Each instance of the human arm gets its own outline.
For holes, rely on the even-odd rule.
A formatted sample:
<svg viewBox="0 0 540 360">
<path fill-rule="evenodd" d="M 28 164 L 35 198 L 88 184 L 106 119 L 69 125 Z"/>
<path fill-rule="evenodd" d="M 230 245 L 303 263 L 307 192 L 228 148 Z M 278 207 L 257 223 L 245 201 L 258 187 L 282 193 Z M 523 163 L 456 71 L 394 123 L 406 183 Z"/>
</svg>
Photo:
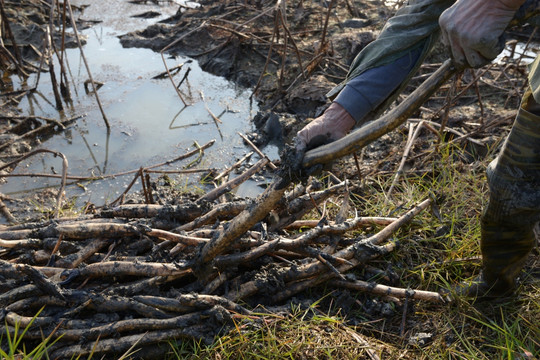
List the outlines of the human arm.
<svg viewBox="0 0 540 360">
<path fill-rule="evenodd" d="M 394 15 L 395 16 L 388 20 L 377 39 L 365 47 L 355 58 L 344 81 L 329 92 L 328 97 L 335 102 L 330 107 L 334 110 L 340 106 L 355 122 L 344 122 L 334 123 L 335 112 L 331 111 L 312 121 L 302 130 L 297 135 L 297 143 L 305 147 L 314 136 L 330 134 L 326 141 L 335 140 L 344 135 L 355 125 L 359 126 L 369 118 L 379 115 L 398 95 L 419 66 L 433 45 L 438 40 L 439 28 L 438 19 L 441 13 L 452 4 L 454 0 L 411 0 Z"/>
<path fill-rule="evenodd" d="M 354 125 L 363 123 L 367 114 L 371 112 L 381 104 L 405 79 L 415 65 L 421 53 L 421 49 L 417 48 L 410 51 L 395 61 L 385 65 L 369 69 L 358 76 L 350 80 L 325 112 L 307 125 L 297 134 L 297 148 L 313 148 L 329 142 L 337 140 L 344 136 Z"/>
</svg>

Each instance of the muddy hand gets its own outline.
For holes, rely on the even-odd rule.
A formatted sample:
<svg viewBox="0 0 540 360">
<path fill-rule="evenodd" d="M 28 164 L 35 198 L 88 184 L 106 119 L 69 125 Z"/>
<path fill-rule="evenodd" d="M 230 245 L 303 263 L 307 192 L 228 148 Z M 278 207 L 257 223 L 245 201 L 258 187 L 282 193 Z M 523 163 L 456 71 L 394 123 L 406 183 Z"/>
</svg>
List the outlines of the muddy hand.
<svg viewBox="0 0 540 360">
<path fill-rule="evenodd" d="M 481 67 L 497 57 L 504 47 L 503 33 L 521 5 L 526 0 L 458 0 L 455 4 L 443 12 L 439 19 L 443 40 L 451 49 L 453 59 L 457 67 Z"/>
<path fill-rule="evenodd" d="M 290 170 L 294 175 L 290 177 L 294 181 L 305 182 L 309 176 L 317 174 L 321 172 L 323 168 L 323 164 L 317 164 L 308 168 L 303 167 L 303 161 L 305 153 L 309 150 L 326 144 L 330 142 L 328 137 L 323 135 L 315 137 L 307 146 L 304 142 L 297 137 L 293 138 L 294 146 Z"/>
<path fill-rule="evenodd" d="M 298 132 L 294 140 L 294 145 L 296 150 L 295 163 L 295 168 L 309 175 L 321 170 L 322 166 L 317 166 L 317 169 L 303 169 L 301 165 L 305 152 L 320 146 L 327 144 L 344 137 L 349 130 L 355 125 L 355 120 L 340 104 L 333 102 L 323 114 L 311 122 Z"/>
</svg>

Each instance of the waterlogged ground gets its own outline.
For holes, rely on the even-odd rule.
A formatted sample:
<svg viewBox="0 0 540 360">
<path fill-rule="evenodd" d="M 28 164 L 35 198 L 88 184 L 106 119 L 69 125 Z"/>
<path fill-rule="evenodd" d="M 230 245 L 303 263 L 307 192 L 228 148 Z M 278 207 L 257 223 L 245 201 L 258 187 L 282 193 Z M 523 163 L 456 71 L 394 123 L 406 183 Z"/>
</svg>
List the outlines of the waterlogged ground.
<svg viewBox="0 0 540 360">
<path fill-rule="evenodd" d="M 97 91 L 112 129 L 108 134 L 94 95 L 85 92 L 83 83 L 88 77 L 79 49 L 68 49 L 66 53 L 70 69 L 73 103 L 67 105 L 63 114 L 55 109 L 49 74 L 41 74 L 37 94 L 24 98 L 20 105 L 23 114 L 60 119 L 82 116 L 73 126 L 43 143 L 42 147 L 63 153 L 69 161 L 69 174 L 86 176 L 113 174 L 166 161 L 195 148 L 194 141 L 201 145 L 215 139 L 216 143 L 207 151 L 198 167 L 224 169 L 249 151 L 238 134 L 252 131 L 250 120 L 257 111 L 257 106 L 249 100 L 251 92 L 220 77 L 201 71 L 196 61 L 181 57 L 165 57 L 168 66 L 172 67 L 184 63 L 183 69 L 174 77 L 177 84 L 189 68 L 189 74 L 181 89 L 188 106 L 184 106 L 168 78 L 151 79 L 165 70 L 161 54 L 148 49 L 122 47 L 117 37 L 127 32 L 144 28 L 177 12 L 179 5 L 170 3 L 135 5 L 128 2 L 98 0 L 90 3 L 83 1 L 73 1 L 74 5 L 89 4 L 80 17 L 85 20 L 100 20 L 101 22 L 80 32 L 87 38 L 83 49 L 94 79 L 105 84 Z M 89 201 L 99 205 L 116 198 L 132 179 L 132 175 L 68 187 L 66 196 L 76 196 L 78 205 Z M 59 179 L 33 178 L 13 178 L 0 187 L 0 192 L 17 197 L 28 191 L 59 184 Z M 49 155 L 38 155 L 19 165 L 16 171 L 20 173 L 61 173 L 63 163 Z M 131 17 L 149 11 L 158 12 L 159 16 L 149 19 Z M 217 125 L 210 115 L 206 106 L 223 122 Z M 185 166 L 185 162 L 164 168 L 170 171 Z M 184 179 L 196 185 L 199 175 Z M 29 84 L 35 84 L 36 74 L 27 79 Z M 246 186 L 242 191 L 249 194 L 256 190 Z M 18 78 L 13 75 L 14 88 L 18 87 Z"/>
</svg>

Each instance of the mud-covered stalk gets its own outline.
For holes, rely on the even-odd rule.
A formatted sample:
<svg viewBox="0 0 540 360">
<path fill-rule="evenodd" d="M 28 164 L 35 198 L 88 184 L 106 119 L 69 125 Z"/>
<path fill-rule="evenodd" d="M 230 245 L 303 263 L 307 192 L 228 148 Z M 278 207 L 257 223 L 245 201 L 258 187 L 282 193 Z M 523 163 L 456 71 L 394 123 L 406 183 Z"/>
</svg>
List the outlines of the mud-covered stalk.
<svg viewBox="0 0 540 360">
<path fill-rule="evenodd" d="M 217 238 L 213 239 L 204 246 L 198 257 L 197 263 L 204 267 L 218 255 L 224 252 L 233 241 L 242 235 L 253 226 L 260 221 L 272 210 L 282 197 L 288 186 L 288 181 L 280 179 L 273 181 L 271 185 L 260 195 L 256 199 L 253 204 L 236 216 L 220 234 Z"/>
</svg>

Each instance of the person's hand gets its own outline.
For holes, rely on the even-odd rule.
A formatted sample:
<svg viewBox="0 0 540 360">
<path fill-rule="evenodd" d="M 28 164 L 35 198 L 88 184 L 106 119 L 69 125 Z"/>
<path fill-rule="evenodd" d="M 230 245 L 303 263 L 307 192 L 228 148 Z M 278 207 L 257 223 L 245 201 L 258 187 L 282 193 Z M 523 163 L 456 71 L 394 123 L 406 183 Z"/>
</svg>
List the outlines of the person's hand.
<svg viewBox="0 0 540 360">
<path fill-rule="evenodd" d="M 294 156 L 291 168 L 293 173 L 300 179 L 313 174 L 320 172 L 323 166 L 319 164 L 307 169 L 303 168 L 302 162 L 306 151 L 342 138 L 356 123 L 354 119 L 339 103 L 333 102 L 326 110 L 323 114 L 312 121 L 301 130 L 299 131 L 294 139 Z"/>
<path fill-rule="evenodd" d="M 295 141 L 295 145 L 297 152 L 304 152 L 311 149 L 342 138 L 356 123 L 354 119 L 340 104 L 333 102 L 323 114 L 309 123 L 301 130 L 297 134 Z"/>
<path fill-rule="evenodd" d="M 455 4 L 443 12 L 439 19 L 439 23 L 442 31 L 443 40 L 450 46 L 454 62 L 459 67 L 480 67 L 494 59 L 504 49 L 504 40 L 502 36 L 508 24 L 513 18 L 515 13 L 526 0 L 458 0 Z"/>
</svg>

